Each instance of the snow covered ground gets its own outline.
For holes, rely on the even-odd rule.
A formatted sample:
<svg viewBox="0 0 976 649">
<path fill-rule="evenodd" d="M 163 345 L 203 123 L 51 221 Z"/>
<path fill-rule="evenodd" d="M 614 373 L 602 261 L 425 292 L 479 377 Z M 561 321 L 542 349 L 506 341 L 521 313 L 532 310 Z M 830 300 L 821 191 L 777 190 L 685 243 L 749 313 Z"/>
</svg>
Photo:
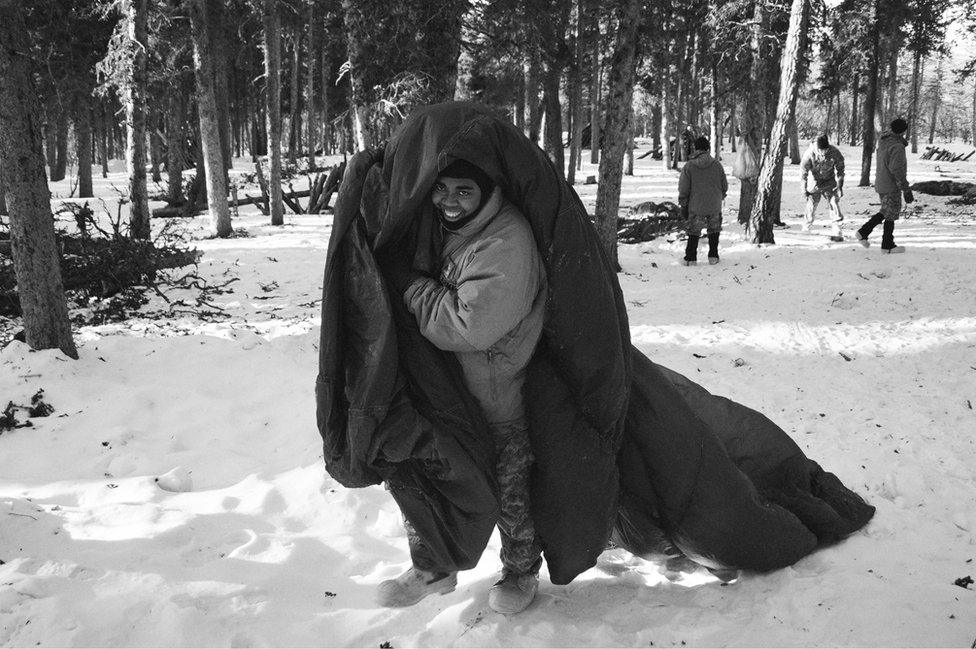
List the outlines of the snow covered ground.
<svg viewBox="0 0 976 649">
<path fill-rule="evenodd" d="M 825 219 L 809 233 L 800 231 L 802 206 L 797 167 L 787 166 L 782 210 L 788 229 L 775 231 L 776 245 L 757 247 L 734 225 L 739 183 L 733 180 L 719 266 L 680 267 L 683 242 L 670 237 L 619 249 L 633 341 L 651 358 L 772 417 L 814 458 L 877 506 L 877 515 L 865 530 L 782 571 L 746 575 L 726 586 L 697 574 L 669 582 L 658 567 L 615 549 L 569 586 L 553 586 L 544 577 L 536 603 L 521 615 L 506 618 L 487 609 L 486 592 L 499 570 L 497 534 L 477 568 L 461 574 L 457 591 L 399 611 L 373 605 L 374 586 L 409 566 L 408 548 L 396 506 L 382 487 L 345 490 L 324 474 L 313 403 L 321 277 L 332 217 L 287 215 L 285 227 L 272 228 L 257 211 L 242 211 L 235 224 L 250 236 L 225 240 L 206 239 L 206 216 L 189 223 L 204 254 L 199 273 L 233 291 L 213 297 L 229 316 L 213 323 L 186 316 L 80 328 L 76 333 L 81 359 L 72 362 L 56 351 L 33 352 L 16 341 L 0 350 L 0 401 L 26 405 L 39 390 L 55 412 L 0 436 L 0 646 L 334 646 L 338 647 L 633 646 L 970 646 L 976 637 L 976 590 L 965 581 L 976 569 L 976 208 L 948 205 L 946 199 L 919 194 L 895 232 L 907 254 L 887 256 L 855 242 L 828 243 Z M 621 205 L 675 199 L 677 176 L 647 157 L 625 183 Z M 976 181 L 976 163 L 932 163 L 910 155 L 910 178 Z M 877 196 L 850 180 L 844 203 L 848 234 L 877 207 Z M 126 181 L 120 172 L 97 182 L 108 201 Z M 591 210 L 596 186 L 577 187 Z M 861 152 L 844 148 L 853 175 Z M 51 190 L 65 195 L 68 183 L 57 183 Z"/>
</svg>

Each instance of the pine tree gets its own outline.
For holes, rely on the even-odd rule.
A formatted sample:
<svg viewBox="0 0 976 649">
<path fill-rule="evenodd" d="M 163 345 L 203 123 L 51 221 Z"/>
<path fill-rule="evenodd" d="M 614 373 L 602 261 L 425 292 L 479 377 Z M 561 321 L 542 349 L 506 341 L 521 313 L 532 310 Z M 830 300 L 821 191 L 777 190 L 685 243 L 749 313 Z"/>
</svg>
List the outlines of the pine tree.
<svg viewBox="0 0 976 649">
<path fill-rule="evenodd" d="M 606 109 L 606 123 L 601 150 L 596 207 L 596 229 L 602 245 L 612 263 L 617 267 L 617 226 L 624 154 L 627 146 L 628 132 L 632 114 L 633 91 L 636 77 L 637 47 L 637 35 L 641 17 L 640 13 L 641 5 L 640 0 L 625 0 L 618 8 L 616 24 L 616 40 L 610 65 L 609 80 L 609 90 Z"/>
<path fill-rule="evenodd" d="M 71 358 L 79 357 L 72 338 L 55 239 L 54 222 L 50 207 L 50 196 L 45 175 L 45 162 L 42 150 L 41 129 L 38 118 L 41 113 L 29 55 L 30 49 L 23 15 L 19 0 L 0 0 L 0 91 L 0 172 L 3 176 L 0 186 L 5 187 L 10 217 L 11 248 L 27 344 L 34 349 L 59 349 Z"/>
<path fill-rule="evenodd" d="M 191 20 L 194 51 L 194 60 L 200 130 L 200 144 L 203 156 L 203 170 L 197 168 L 197 173 L 205 172 L 209 213 L 213 232 L 217 237 L 228 237 L 233 231 L 227 197 L 226 169 L 223 159 L 223 148 L 221 144 L 216 92 L 214 82 L 212 26 L 206 0 L 188 0 L 188 8 Z"/>
<path fill-rule="evenodd" d="M 773 229 L 774 215 L 778 212 L 779 192 L 774 190 L 782 180 L 783 160 L 787 142 L 787 126 L 794 116 L 801 74 L 803 42 L 807 22 L 808 0 L 792 0 L 788 33 L 781 59 L 781 74 L 780 89 L 775 119 L 772 128 L 769 145 L 764 154 L 757 183 L 757 193 L 750 219 L 754 243 L 774 243 Z"/>
</svg>

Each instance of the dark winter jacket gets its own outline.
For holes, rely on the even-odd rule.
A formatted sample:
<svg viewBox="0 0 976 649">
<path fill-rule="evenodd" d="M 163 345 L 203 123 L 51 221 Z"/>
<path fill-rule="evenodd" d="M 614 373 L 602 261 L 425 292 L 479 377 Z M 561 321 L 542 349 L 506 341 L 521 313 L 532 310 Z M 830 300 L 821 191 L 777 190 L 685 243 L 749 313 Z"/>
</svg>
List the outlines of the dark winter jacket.
<svg viewBox="0 0 976 649">
<path fill-rule="evenodd" d="M 875 190 L 879 194 L 907 191 L 910 187 L 907 178 L 906 142 L 902 136 L 886 130 L 879 140 L 876 158 Z"/>
<path fill-rule="evenodd" d="M 679 181 L 679 203 L 682 207 L 686 207 L 689 214 L 701 216 L 708 216 L 721 214 L 722 204 L 728 190 L 728 182 L 723 166 L 708 153 L 702 151 L 696 153 L 694 157 L 685 164 L 680 174 Z"/>
<path fill-rule="evenodd" d="M 455 232 L 446 232 L 439 278 L 425 277 L 415 280 L 407 289 L 404 299 L 425 337 L 439 348 L 456 353 L 468 389 L 480 404 L 489 424 L 499 424 L 519 420 L 525 416 L 523 390 L 526 370 L 542 331 L 547 291 L 545 273 L 530 227 L 522 214 L 503 198 L 498 188 L 473 220 Z"/>
<path fill-rule="evenodd" d="M 412 253 L 414 268 L 436 277 L 440 230 L 427 194 L 439 171 L 460 157 L 484 169 L 528 220 L 550 284 L 542 337 L 528 370 L 525 392 L 535 464 L 531 484 L 532 513 L 554 584 L 566 583 L 595 563 L 615 527 L 626 546 L 640 554 L 664 534 L 688 554 L 709 565 L 767 570 L 791 564 L 823 541 L 835 540 L 865 524 L 874 510 L 801 453 L 785 433 L 759 413 L 706 392 L 703 388 L 650 362 L 630 345 L 626 312 L 614 269 L 603 253 L 583 205 L 540 150 L 511 125 L 477 104 L 447 102 L 415 111 L 382 151 L 361 152 L 350 161 L 339 193 L 324 278 L 319 374 L 316 385 L 318 426 L 324 442 L 326 469 L 343 485 L 354 487 L 386 481 L 401 508 L 426 515 L 429 528 L 445 539 L 439 555 L 456 570 L 474 566 L 485 546 L 497 513 L 491 454 L 484 419 L 462 384 L 456 358 L 427 342 L 385 281 L 389 252 L 403 245 Z"/>
</svg>

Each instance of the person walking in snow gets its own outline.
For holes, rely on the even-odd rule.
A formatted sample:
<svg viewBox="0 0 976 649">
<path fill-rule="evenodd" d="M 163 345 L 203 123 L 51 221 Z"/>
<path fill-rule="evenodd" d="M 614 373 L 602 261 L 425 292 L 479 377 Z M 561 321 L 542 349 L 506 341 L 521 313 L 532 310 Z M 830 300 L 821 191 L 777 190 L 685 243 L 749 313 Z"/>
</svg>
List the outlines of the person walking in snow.
<svg viewBox="0 0 976 649">
<path fill-rule="evenodd" d="M 883 223 L 881 247 L 883 253 L 903 253 L 905 248 L 895 244 L 893 236 L 895 222 L 899 218 L 902 206 L 902 197 L 907 205 L 915 200 L 907 178 L 906 141 L 903 134 L 907 131 L 908 123 L 903 118 L 897 118 L 890 123 L 890 129 L 884 132 L 880 139 L 876 156 L 875 190 L 879 195 L 882 209 L 861 226 L 857 233 L 859 242 L 866 248 L 870 246 L 868 238 L 875 227 Z"/>
<path fill-rule="evenodd" d="M 454 353 L 460 365 L 465 386 L 476 399 L 488 423 L 496 453 L 496 471 L 500 492 L 500 514 L 497 525 L 501 536 L 502 577 L 489 591 L 489 606 L 497 612 L 510 614 L 522 611 L 531 603 L 537 591 L 542 552 L 530 513 L 528 481 L 533 460 L 523 395 L 526 369 L 542 333 L 547 288 L 546 273 L 528 222 L 482 169 L 460 158 L 439 172 L 430 194 L 442 234 L 439 276 L 429 277 L 413 272 L 409 258 L 398 261 L 394 270 L 394 283 L 424 337 L 440 349 Z M 453 591 L 458 573 L 437 571 L 425 561 L 425 538 L 407 523 L 413 565 L 403 575 L 379 585 L 379 602 L 386 606 L 410 606 L 429 594 Z"/>
<path fill-rule="evenodd" d="M 708 256 L 709 264 L 719 263 L 718 246 L 722 221 L 722 203 L 728 191 L 728 182 L 723 166 L 709 154 L 710 142 L 706 137 L 698 137 L 694 143 L 694 151 L 691 158 L 682 169 L 679 180 L 679 204 L 687 220 L 687 245 L 682 265 L 691 266 L 697 264 L 697 249 L 702 229 L 706 229 L 709 247 Z"/>
<path fill-rule="evenodd" d="M 844 158 L 838 149 L 829 143 L 828 136 L 824 134 L 819 136 L 814 143 L 810 144 L 801 161 L 801 182 L 806 199 L 805 220 L 802 231 L 809 231 L 813 224 L 817 208 L 822 197 L 827 200 L 831 216 L 832 230 L 829 240 L 838 242 L 843 241 L 842 229 L 843 215 L 839 205 L 839 198 L 843 196 L 843 188 L 845 168 Z"/>
</svg>

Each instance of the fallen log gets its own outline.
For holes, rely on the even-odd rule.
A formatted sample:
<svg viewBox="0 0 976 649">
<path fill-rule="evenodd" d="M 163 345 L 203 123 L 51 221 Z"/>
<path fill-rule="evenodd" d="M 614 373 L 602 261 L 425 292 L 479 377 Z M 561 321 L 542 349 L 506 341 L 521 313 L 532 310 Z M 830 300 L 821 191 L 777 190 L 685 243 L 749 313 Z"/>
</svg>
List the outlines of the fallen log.
<svg viewBox="0 0 976 649">
<path fill-rule="evenodd" d="M 196 216 L 208 210 L 206 204 L 198 207 L 193 213 L 185 213 L 185 206 L 168 206 L 157 208 L 152 211 L 153 218 Z M 262 208 L 265 198 L 259 196 L 257 197 L 245 194 L 245 198 L 239 199 L 237 203 L 240 206 L 255 204 Z M 283 193 L 283 198 L 304 198 L 309 196 L 309 190 L 300 190 L 289 193 Z M 262 209 L 262 214 L 266 212 Z"/>
</svg>

